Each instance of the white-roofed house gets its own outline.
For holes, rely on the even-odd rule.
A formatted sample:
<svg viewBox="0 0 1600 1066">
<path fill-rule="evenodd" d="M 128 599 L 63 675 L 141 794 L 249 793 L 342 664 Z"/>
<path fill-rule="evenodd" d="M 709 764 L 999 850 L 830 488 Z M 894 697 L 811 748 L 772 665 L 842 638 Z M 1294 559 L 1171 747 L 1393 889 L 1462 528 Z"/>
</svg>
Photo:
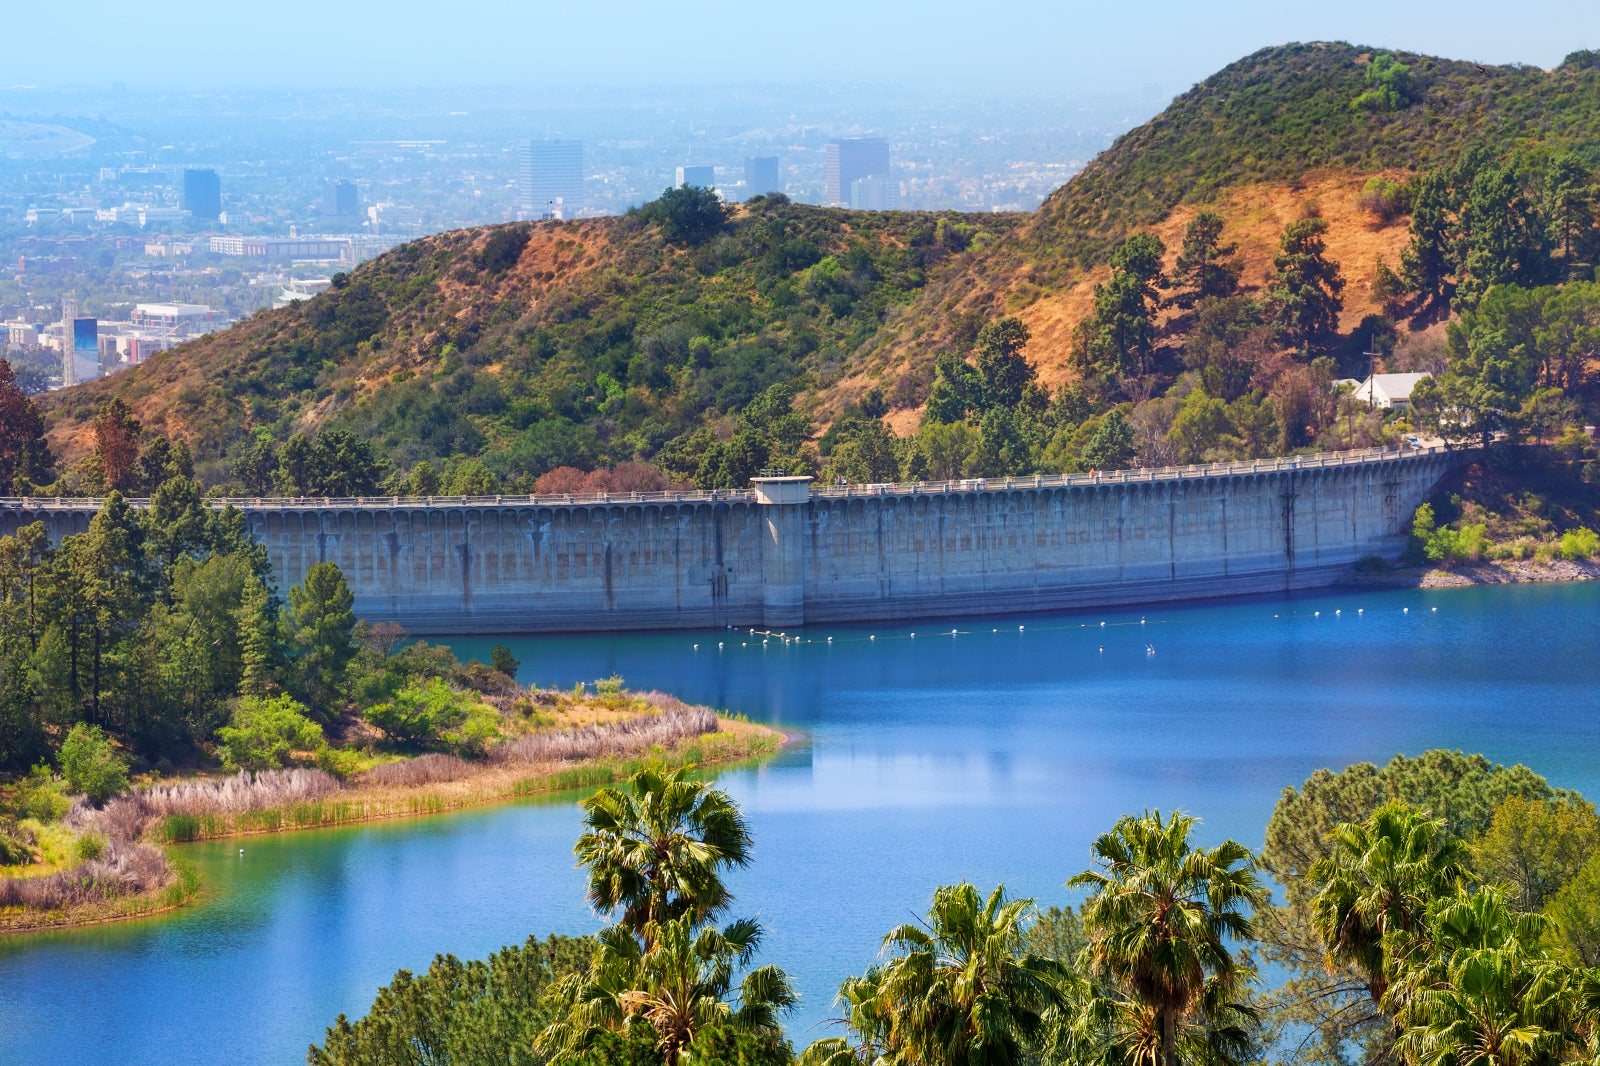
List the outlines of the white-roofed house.
<svg viewBox="0 0 1600 1066">
<path fill-rule="evenodd" d="M 1409 409 L 1412 392 L 1419 382 L 1432 376 L 1427 372 L 1415 373 L 1375 374 L 1358 383 L 1353 392 L 1355 398 L 1366 401 L 1372 408 L 1403 410 Z"/>
</svg>

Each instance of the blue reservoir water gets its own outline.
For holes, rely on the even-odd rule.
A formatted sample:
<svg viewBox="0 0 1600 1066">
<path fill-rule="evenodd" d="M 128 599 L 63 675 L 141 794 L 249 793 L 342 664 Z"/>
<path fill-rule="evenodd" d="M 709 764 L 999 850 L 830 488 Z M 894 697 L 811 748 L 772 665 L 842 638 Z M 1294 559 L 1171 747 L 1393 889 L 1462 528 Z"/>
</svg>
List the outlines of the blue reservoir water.
<svg viewBox="0 0 1600 1066">
<path fill-rule="evenodd" d="M 964 878 L 1056 903 L 1071 899 L 1061 883 L 1085 867 L 1088 841 L 1125 812 L 1178 806 L 1200 817 L 1208 842 L 1230 835 L 1257 847 L 1277 795 L 1315 769 L 1447 746 L 1529 764 L 1558 784 L 1600 796 L 1600 584 L 1439 591 L 1371 591 L 958 624 L 808 629 L 802 645 L 729 632 L 511 640 L 525 679 L 566 686 L 620 672 L 632 688 L 657 688 L 789 728 L 800 740 L 773 760 L 720 775 L 754 823 L 756 864 L 734 878 L 738 913 L 759 915 L 770 931 L 763 958 L 787 967 L 805 997 L 789 1028 L 798 1046 L 822 1034 L 838 979 L 871 963 L 882 933 L 923 909 L 934 886 Z M 436 951 L 476 957 L 531 934 L 595 930 L 570 853 L 579 813 L 569 797 L 410 821 L 184 848 L 208 883 L 203 905 L 140 922 L 0 941 L 0 1064 L 296 1063 L 340 1011 L 359 1015 L 398 967 L 424 968 Z M 458 653 L 486 658 L 490 640 L 457 640 Z"/>
</svg>

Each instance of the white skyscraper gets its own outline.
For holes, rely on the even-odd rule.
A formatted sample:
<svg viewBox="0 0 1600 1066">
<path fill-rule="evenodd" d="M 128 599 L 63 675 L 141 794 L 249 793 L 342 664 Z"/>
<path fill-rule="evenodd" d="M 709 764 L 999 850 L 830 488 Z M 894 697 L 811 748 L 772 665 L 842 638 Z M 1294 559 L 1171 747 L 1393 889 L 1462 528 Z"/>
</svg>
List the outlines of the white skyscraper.
<svg viewBox="0 0 1600 1066">
<path fill-rule="evenodd" d="M 519 183 L 522 216 L 533 219 L 555 218 L 568 219 L 576 218 L 584 206 L 584 179 L 583 142 L 572 140 L 531 141 L 524 151 Z"/>
</svg>

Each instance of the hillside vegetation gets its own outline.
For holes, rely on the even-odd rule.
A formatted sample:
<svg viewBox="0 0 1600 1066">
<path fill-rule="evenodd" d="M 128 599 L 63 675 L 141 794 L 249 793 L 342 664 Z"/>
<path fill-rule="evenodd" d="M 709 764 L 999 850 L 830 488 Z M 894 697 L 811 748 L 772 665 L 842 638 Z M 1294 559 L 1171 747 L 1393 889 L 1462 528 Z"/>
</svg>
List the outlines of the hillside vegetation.
<svg viewBox="0 0 1600 1066">
<path fill-rule="evenodd" d="M 241 454 L 258 431 L 281 441 L 300 428 L 343 427 L 370 441 L 382 458 L 403 470 L 420 461 L 481 454 L 496 477 L 536 476 L 560 465 L 591 467 L 651 456 L 685 431 L 735 415 L 773 385 L 830 380 L 882 322 L 952 256 L 1012 230 L 1016 220 L 986 216 L 840 213 L 772 198 L 755 202 L 699 241 L 673 241 L 641 216 L 567 223 L 531 223 L 447 233 L 408 244 L 342 277 L 325 296 L 258 315 L 233 329 L 162 354 L 135 370 L 48 398 L 54 441 L 69 457 L 93 447 L 90 423 L 102 399 L 119 396 L 146 428 L 187 438 L 203 472 L 215 481 L 229 474 L 220 456 Z"/>
<path fill-rule="evenodd" d="M 857 481 L 985 476 L 1239 458 L 1395 442 L 1411 432 L 1486 439 L 1492 431 L 1552 439 L 1596 416 L 1592 379 L 1600 338 L 1600 55 L 1576 52 L 1557 70 L 1492 67 L 1335 43 L 1267 48 L 1217 73 L 1119 141 L 1030 216 L 844 212 L 796 205 L 777 195 L 727 209 L 702 190 L 678 190 L 623 218 L 465 230 L 416 241 L 338 278 L 330 292 L 157 357 L 146 366 L 43 400 L 50 442 L 65 463 L 51 469 L 36 444 L 0 442 L 0 479 L 59 492 L 141 489 L 135 457 L 157 435 L 186 442 L 203 480 L 229 492 L 319 495 L 740 486 L 765 467 Z M 1408 421 L 1358 405 L 1338 381 L 1374 370 L 1444 372 Z"/>
</svg>

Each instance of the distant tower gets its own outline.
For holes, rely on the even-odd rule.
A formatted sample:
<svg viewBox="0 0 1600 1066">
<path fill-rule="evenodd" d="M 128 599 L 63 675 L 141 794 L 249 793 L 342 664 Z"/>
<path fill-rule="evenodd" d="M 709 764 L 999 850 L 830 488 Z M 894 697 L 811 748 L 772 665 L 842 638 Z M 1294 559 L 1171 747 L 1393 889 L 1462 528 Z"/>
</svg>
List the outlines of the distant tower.
<svg viewBox="0 0 1600 1066">
<path fill-rule="evenodd" d="M 888 143 L 884 138 L 835 140 L 826 146 L 826 183 L 825 198 L 829 206 L 850 207 L 851 186 L 858 180 L 869 178 L 889 179 L 892 174 Z"/>
<path fill-rule="evenodd" d="M 332 218 L 345 218 L 360 215 L 360 200 L 357 186 L 353 182 L 342 180 L 329 180 L 324 183 L 322 210 L 322 216 Z"/>
<path fill-rule="evenodd" d="M 76 304 L 69 296 L 63 301 L 62 338 L 61 356 L 62 360 L 62 387 L 70 387 L 78 383 L 74 358 L 73 326 L 76 316 Z"/>
<path fill-rule="evenodd" d="M 78 317 L 76 303 L 69 297 L 63 303 L 62 340 L 62 374 L 63 386 L 69 386 L 97 379 L 101 376 L 101 362 L 97 319 Z"/>
<path fill-rule="evenodd" d="M 585 205 L 584 188 L 584 146 L 582 141 L 570 140 L 531 141 L 524 150 L 519 183 L 519 193 L 523 216 L 534 219 L 554 218 L 569 219 L 576 218 Z"/>
<path fill-rule="evenodd" d="M 212 221 L 219 219 L 221 212 L 220 180 L 215 170 L 207 169 L 185 169 L 183 181 L 183 209 L 191 214 L 195 220 Z"/>
<path fill-rule="evenodd" d="M 778 157 L 746 157 L 744 164 L 744 173 L 747 197 L 783 192 L 783 188 Z"/>
<path fill-rule="evenodd" d="M 678 166 L 676 170 L 675 187 L 680 188 L 691 186 L 706 188 L 714 188 L 716 183 L 714 166 Z"/>
</svg>

